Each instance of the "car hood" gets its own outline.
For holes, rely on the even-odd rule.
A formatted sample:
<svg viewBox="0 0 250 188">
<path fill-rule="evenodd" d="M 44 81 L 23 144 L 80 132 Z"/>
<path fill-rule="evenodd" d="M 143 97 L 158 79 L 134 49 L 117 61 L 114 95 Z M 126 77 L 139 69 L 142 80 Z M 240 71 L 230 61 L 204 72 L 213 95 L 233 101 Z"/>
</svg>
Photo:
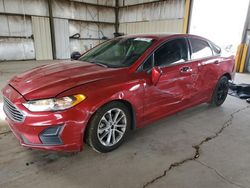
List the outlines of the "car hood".
<svg viewBox="0 0 250 188">
<path fill-rule="evenodd" d="M 97 65 L 91 63 L 75 61 L 67 61 L 43 66 L 36 68 L 14 77 L 10 80 L 9 84 L 21 94 L 26 100 L 30 100 L 54 97 L 59 94 L 66 90 L 70 89 L 77 86 L 109 78 L 119 73 L 121 69 L 113 68 L 107 68 Z"/>
</svg>

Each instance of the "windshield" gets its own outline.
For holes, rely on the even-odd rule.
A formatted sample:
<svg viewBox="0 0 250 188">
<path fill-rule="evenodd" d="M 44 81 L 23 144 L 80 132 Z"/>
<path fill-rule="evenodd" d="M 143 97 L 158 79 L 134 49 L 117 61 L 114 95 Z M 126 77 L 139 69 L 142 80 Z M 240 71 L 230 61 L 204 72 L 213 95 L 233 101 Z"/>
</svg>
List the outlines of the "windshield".
<svg viewBox="0 0 250 188">
<path fill-rule="evenodd" d="M 112 40 L 106 42 L 92 49 L 81 57 L 80 56 L 79 60 L 84 61 L 101 65 L 108 67 L 127 67 L 131 65 L 150 47 L 153 42 L 153 38 L 142 38 L 138 37 L 136 38 L 119 38 Z"/>
</svg>

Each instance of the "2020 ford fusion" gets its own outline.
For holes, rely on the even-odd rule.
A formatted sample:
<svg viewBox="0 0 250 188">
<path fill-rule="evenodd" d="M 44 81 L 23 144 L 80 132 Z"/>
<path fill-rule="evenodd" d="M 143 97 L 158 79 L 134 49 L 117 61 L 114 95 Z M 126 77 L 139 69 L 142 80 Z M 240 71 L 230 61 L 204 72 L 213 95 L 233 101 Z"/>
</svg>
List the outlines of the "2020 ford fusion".
<svg viewBox="0 0 250 188">
<path fill-rule="evenodd" d="M 12 78 L 3 90 L 4 102 L 4 108 L 10 128 L 23 146 L 41 149 L 71 151 L 82 151 L 84 141 L 90 145 L 94 150 L 101 152 L 107 152 L 119 147 L 131 130 L 142 127 L 154 121 L 192 106 L 207 102 L 217 106 L 221 105 L 226 98 L 228 90 L 228 81 L 234 78 L 234 57 L 224 55 L 219 47 L 210 41 L 199 36 L 177 34 L 173 35 L 134 35 L 119 37 L 104 43 L 90 50 L 73 61 L 65 61 L 60 63 L 41 66 Z"/>
</svg>

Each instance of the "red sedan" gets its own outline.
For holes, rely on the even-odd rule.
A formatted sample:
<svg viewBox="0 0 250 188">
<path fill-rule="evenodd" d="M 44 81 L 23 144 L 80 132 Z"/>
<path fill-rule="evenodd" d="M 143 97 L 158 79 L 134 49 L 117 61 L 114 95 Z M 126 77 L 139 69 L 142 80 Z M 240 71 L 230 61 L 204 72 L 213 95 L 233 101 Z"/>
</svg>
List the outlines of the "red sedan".
<svg viewBox="0 0 250 188">
<path fill-rule="evenodd" d="M 220 48 L 210 41 L 201 37 L 190 35 L 175 34 L 177 35 L 135 35 L 119 37 L 104 43 L 92 49 L 79 57 L 77 53 L 73 54 L 74 61 L 68 61 L 39 67 L 14 77 L 3 90 L 4 102 L 4 108 L 10 128 L 23 146 L 40 149 L 71 151 L 82 151 L 84 141 L 90 145 L 93 149 L 99 152 L 108 152 L 120 146 L 131 130 L 138 128 L 164 117 L 201 103 L 209 103 L 215 106 L 219 106 L 226 100 L 228 89 L 228 81 L 234 78 L 234 57 L 222 53 Z"/>
</svg>

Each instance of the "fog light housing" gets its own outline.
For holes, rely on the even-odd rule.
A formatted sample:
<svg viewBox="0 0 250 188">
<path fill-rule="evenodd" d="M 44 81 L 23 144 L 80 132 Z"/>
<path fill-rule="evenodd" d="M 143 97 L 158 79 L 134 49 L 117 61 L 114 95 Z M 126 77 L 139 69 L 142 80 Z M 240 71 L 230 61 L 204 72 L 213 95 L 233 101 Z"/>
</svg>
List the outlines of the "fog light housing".
<svg viewBox="0 0 250 188">
<path fill-rule="evenodd" d="M 63 144 L 62 139 L 61 141 L 60 135 L 62 128 L 62 126 L 58 125 L 60 126 L 53 126 L 46 129 L 40 133 L 39 137 L 42 143 L 42 144 L 47 145 L 59 145 Z"/>
</svg>

